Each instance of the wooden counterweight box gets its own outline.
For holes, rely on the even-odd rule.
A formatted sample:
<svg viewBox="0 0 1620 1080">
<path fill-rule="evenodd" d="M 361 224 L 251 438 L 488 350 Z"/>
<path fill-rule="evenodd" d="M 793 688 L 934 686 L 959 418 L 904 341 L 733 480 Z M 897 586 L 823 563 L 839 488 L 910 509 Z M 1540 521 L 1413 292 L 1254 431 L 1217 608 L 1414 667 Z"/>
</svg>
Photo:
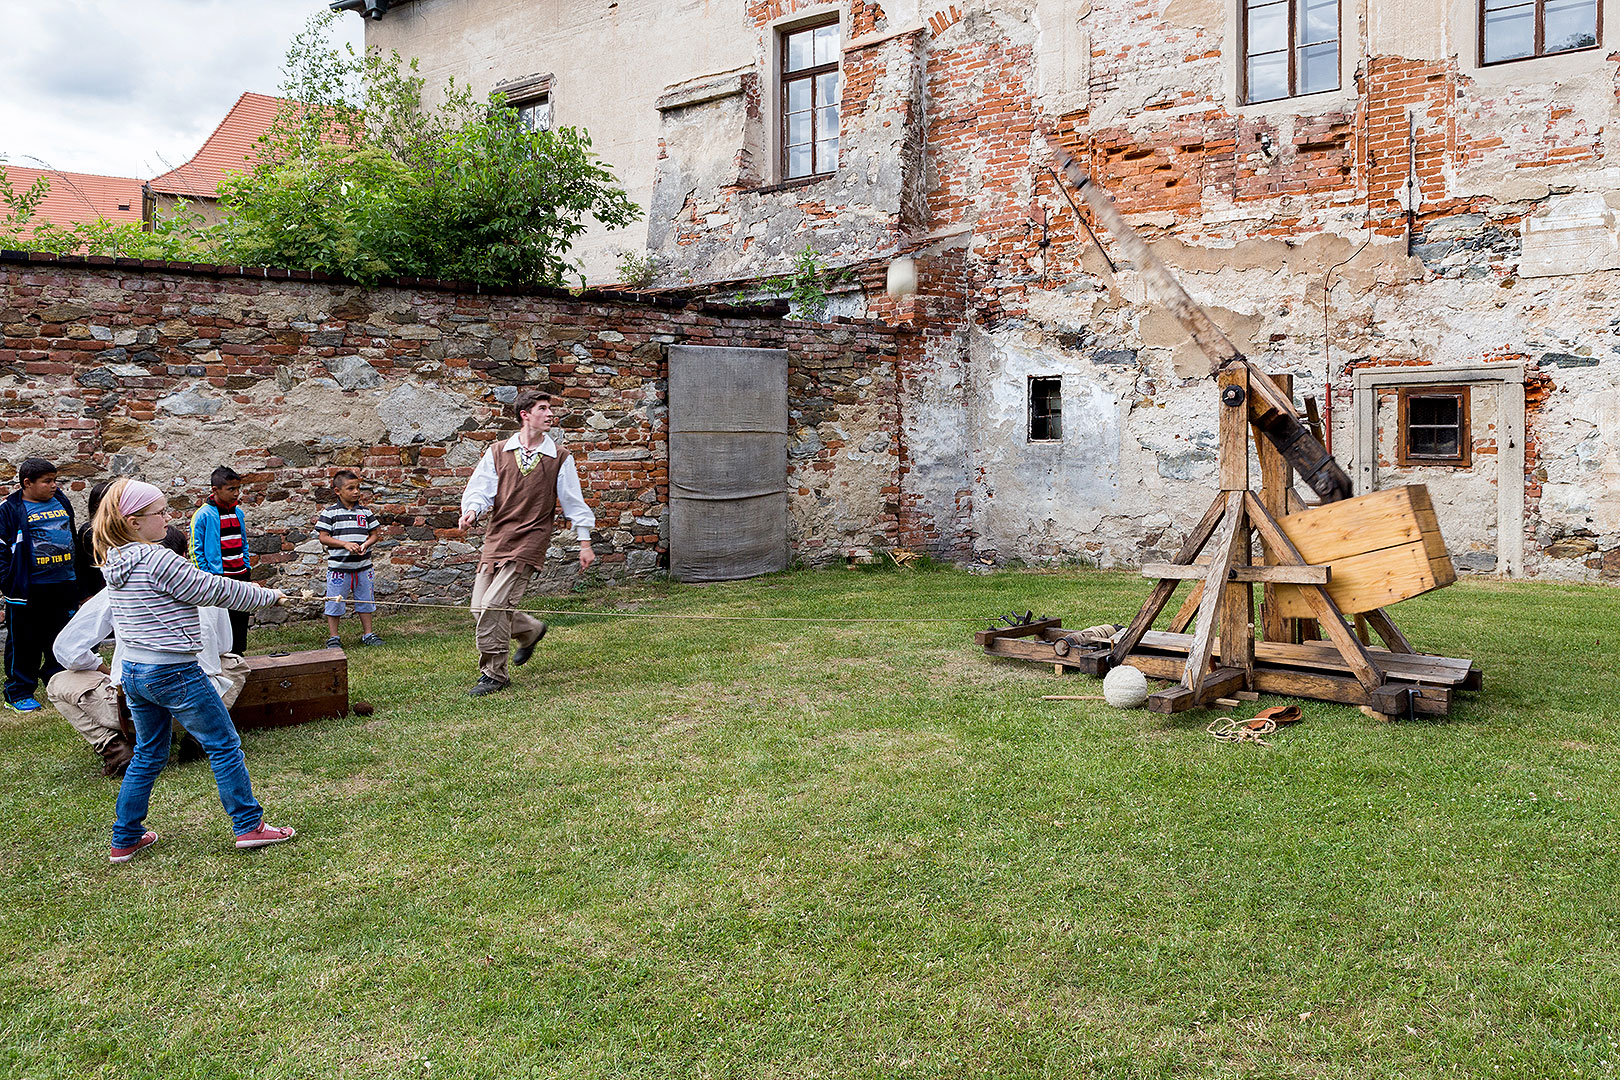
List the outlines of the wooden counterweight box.
<svg viewBox="0 0 1620 1080">
<path fill-rule="evenodd" d="M 1456 577 L 1427 489 L 1423 485 L 1408 485 L 1383 490 L 1286 515 L 1277 522 L 1307 564 L 1332 566 L 1327 590 L 1343 614 L 1365 613 L 1453 583 Z M 1274 589 L 1279 614 L 1284 617 L 1314 618 L 1299 586 L 1279 585 Z"/>
<path fill-rule="evenodd" d="M 346 655 L 341 648 L 247 657 L 248 679 L 229 712 L 238 730 L 299 724 L 322 718 L 345 716 L 349 710 L 349 699 Z"/>
</svg>

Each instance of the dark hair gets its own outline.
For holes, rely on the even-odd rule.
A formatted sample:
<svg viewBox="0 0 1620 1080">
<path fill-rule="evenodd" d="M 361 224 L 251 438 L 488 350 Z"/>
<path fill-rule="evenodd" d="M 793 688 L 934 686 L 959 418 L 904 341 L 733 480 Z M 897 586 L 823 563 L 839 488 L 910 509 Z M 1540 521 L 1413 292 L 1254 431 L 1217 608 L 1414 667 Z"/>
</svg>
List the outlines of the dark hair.
<svg viewBox="0 0 1620 1080">
<path fill-rule="evenodd" d="M 211 487 L 219 487 L 234 483 L 239 483 L 242 478 L 236 471 L 228 466 L 221 465 L 212 471 L 209 481 Z"/>
<path fill-rule="evenodd" d="M 521 422 L 522 414 L 533 409 L 541 402 L 549 402 L 553 399 L 553 395 L 545 391 L 529 388 L 519 392 L 514 399 L 512 406 L 512 416 Z"/>
<path fill-rule="evenodd" d="M 92 486 L 89 493 L 88 500 L 86 521 L 93 518 L 108 489 L 115 480 L 103 480 Z"/>
<path fill-rule="evenodd" d="M 189 534 L 186 529 L 171 524 L 166 527 L 164 539 L 160 541 L 161 545 L 181 556 L 189 558 Z"/>
<path fill-rule="evenodd" d="M 341 469 L 333 474 L 332 483 L 334 488 L 339 484 L 351 480 L 361 480 L 359 474 L 352 470 L 348 469 Z"/>
<path fill-rule="evenodd" d="M 19 482 L 26 483 L 36 480 L 43 476 L 58 472 L 57 467 L 49 460 L 35 457 L 26 459 L 18 466 L 18 476 Z"/>
</svg>

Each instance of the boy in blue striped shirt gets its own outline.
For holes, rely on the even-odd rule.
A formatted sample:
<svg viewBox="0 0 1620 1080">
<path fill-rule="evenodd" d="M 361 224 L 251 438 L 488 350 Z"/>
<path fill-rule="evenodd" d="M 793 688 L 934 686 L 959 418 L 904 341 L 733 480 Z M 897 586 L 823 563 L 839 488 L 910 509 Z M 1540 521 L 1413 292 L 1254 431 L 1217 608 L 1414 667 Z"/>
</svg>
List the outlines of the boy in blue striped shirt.
<svg viewBox="0 0 1620 1080">
<path fill-rule="evenodd" d="M 345 600 L 352 600 L 362 628 L 361 645 L 381 645 L 384 641 L 373 631 L 374 595 L 373 568 L 369 552 L 379 538 L 377 517 L 360 505 L 360 476 L 345 468 L 334 474 L 333 489 L 338 501 L 319 515 L 316 526 L 317 539 L 327 548 L 328 564 L 325 611 L 330 635 L 325 647 L 340 648 L 339 622 L 345 613 Z"/>
</svg>

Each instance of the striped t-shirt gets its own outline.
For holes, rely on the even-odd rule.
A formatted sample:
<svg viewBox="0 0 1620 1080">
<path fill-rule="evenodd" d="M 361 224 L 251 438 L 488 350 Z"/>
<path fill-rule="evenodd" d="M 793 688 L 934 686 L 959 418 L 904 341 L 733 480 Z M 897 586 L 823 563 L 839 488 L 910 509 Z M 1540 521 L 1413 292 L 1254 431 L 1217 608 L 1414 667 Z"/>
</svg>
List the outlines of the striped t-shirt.
<svg viewBox="0 0 1620 1080">
<path fill-rule="evenodd" d="M 346 507 L 340 502 L 323 511 L 317 520 L 316 531 L 329 534 L 333 539 L 363 543 L 378 526 L 377 519 L 362 506 Z M 332 571 L 357 572 L 372 569 L 370 554 L 357 555 L 342 548 L 327 548 L 328 569 Z"/>
<path fill-rule="evenodd" d="M 220 554 L 223 573 L 229 576 L 245 576 L 248 569 L 245 556 L 245 533 L 240 515 L 234 507 L 229 510 L 220 509 Z"/>
</svg>

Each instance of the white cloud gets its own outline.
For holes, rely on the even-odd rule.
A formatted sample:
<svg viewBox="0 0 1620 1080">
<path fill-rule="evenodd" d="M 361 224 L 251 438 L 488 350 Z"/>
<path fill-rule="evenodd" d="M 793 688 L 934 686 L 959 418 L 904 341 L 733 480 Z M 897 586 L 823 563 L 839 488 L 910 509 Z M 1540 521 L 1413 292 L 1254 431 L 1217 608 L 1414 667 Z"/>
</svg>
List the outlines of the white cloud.
<svg viewBox="0 0 1620 1080">
<path fill-rule="evenodd" d="M 243 91 L 278 94 L 285 49 L 310 16 L 326 10 L 326 0 L 280 0 L 252 3 L 237 0 L 0 0 L 0 26 L 5 26 L 7 62 L 0 64 L 0 155 L 9 164 L 148 179 L 191 158 Z M 363 20 L 347 14 L 334 25 L 334 40 L 362 45 Z"/>
</svg>

